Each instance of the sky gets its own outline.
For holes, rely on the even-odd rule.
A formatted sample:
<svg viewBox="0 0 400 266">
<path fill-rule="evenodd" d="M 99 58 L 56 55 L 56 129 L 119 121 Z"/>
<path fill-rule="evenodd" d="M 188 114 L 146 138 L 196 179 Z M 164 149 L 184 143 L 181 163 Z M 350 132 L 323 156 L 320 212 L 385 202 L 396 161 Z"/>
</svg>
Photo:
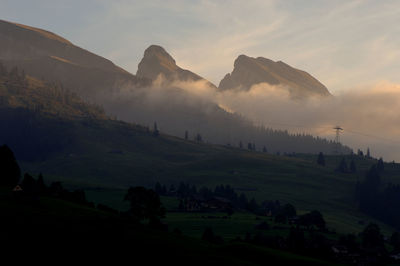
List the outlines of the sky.
<svg viewBox="0 0 400 266">
<path fill-rule="evenodd" d="M 109 59 L 134 74 L 145 49 L 152 44 L 161 45 L 174 57 L 179 65 L 196 73 L 218 85 L 225 74 L 232 71 L 234 61 L 240 53 L 255 57 L 262 56 L 276 61 L 281 60 L 297 68 L 307 71 L 323 83 L 334 94 L 350 90 L 355 87 L 366 86 L 381 82 L 400 83 L 400 1 L 396 0 L 377 1 L 373 0 L 307 0 L 287 0 L 283 1 L 267 0 L 234 1 L 190 0 L 149 0 L 145 1 L 127 0 L 71 0 L 67 1 L 51 0 L 0 0 L 0 19 L 16 22 L 45 29 L 62 36 L 79 46 Z"/>
</svg>

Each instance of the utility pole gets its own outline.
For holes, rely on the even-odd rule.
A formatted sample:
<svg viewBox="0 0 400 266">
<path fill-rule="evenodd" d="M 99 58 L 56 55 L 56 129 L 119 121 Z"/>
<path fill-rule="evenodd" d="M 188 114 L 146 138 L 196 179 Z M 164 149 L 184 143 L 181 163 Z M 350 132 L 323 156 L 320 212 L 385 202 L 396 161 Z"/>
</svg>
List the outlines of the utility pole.
<svg viewBox="0 0 400 266">
<path fill-rule="evenodd" d="M 343 128 L 339 127 L 341 126 L 337 126 L 332 129 L 336 130 L 335 143 L 335 153 L 338 154 L 339 154 L 340 146 L 340 134 L 342 130 L 343 132 Z"/>
</svg>

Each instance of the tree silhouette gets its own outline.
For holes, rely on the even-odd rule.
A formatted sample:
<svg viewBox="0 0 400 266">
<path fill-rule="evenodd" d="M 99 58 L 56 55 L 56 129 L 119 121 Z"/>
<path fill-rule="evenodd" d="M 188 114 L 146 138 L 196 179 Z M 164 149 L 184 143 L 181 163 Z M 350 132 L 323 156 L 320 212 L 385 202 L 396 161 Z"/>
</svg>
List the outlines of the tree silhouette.
<svg viewBox="0 0 400 266">
<path fill-rule="evenodd" d="M 202 142 L 202 138 L 201 134 L 197 133 L 196 138 L 195 136 L 195 141 L 200 142 Z"/>
<path fill-rule="evenodd" d="M 384 163 L 382 158 L 381 157 L 378 161 L 377 166 L 376 166 L 378 171 L 381 172 L 384 170 Z"/>
<path fill-rule="evenodd" d="M 339 164 L 339 165 L 336 170 L 337 172 L 346 173 L 348 172 L 348 168 L 347 164 L 345 160 L 345 158 L 342 158 Z"/>
<path fill-rule="evenodd" d="M 155 136 L 159 136 L 159 131 L 157 125 L 156 121 L 155 123 L 154 121 L 154 125 L 153 134 Z"/>
<path fill-rule="evenodd" d="M 151 221 L 157 221 L 165 216 L 165 210 L 161 203 L 160 199 L 157 193 L 150 189 L 147 189 L 143 187 L 130 187 L 124 199 L 125 201 L 129 201 L 130 205 L 130 209 L 129 211 L 133 219 L 139 222 L 145 219 Z"/>
<path fill-rule="evenodd" d="M 368 248 L 372 248 L 383 247 L 384 245 L 384 240 L 379 227 L 377 224 L 371 223 L 363 230 L 362 235 L 362 243 L 363 247 Z"/>
<path fill-rule="evenodd" d="M 13 186 L 17 184 L 20 178 L 21 174 L 20 168 L 17 162 L 13 153 L 9 147 L 5 145 L 1 146 L 0 147 L 0 185 Z"/>
<path fill-rule="evenodd" d="M 322 152 L 320 152 L 318 156 L 317 163 L 320 165 L 325 166 L 325 160 L 324 156 Z"/>
<path fill-rule="evenodd" d="M 352 173 L 356 173 L 357 169 L 356 171 L 356 166 L 354 160 L 352 159 L 350 163 L 350 172 Z"/>
</svg>

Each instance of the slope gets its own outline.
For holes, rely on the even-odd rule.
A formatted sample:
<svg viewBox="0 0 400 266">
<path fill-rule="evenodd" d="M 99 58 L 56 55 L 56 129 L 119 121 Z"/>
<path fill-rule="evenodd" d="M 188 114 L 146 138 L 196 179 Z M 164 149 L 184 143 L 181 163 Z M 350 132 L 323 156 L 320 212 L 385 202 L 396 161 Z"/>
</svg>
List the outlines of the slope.
<svg viewBox="0 0 400 266">
<path fill-rule="evenodd" d="M 0 58 L 6 66 L 10 68 L 15 66 L 24 70 L 27 74 L 40 79 L 43 77 L 50 82 L 61 82 L 64 86 L 72 89 L 81 96 L 93 99 L 98 94 L 115 89 L 124 84 L 129 84 L 132 86 L 147 84 L 146 80 L 139 79 L 106 59 L 76 46 L 67 40 L 53 33 L 32 27 L 0 20 Z"/>
<path fill-rule="evenodd" d="M 312 95 L 323 96 L 330 96 L 330 94 L 326 87 L 316 79 L 306 72 L 292 67 L 281 61 L 276 62 L 262 57 L 254 58 L 245 55 L 241 55 L 235 60 L 233 72 L 226 75 L 221 81 L 219 85 L 219 89 L 224 90 L 234 89 L 243 90 L 249 90 L 254 85 L 261 83 L 266 83 L 272 85 L 279 85 L 287 88 L 292 95 L 296 97 L 303 97 Z"/>
<path fill-rule="evenodd" d="M 357 231 L 360 227 L 356 221 L 369 219 L 358 212 L 356 204 L 353 199 L 354 189 L 358 176 L 334 174 L 333 160 L 327 168 L 318 167 L 315 163 L 315 159 L 301 155 L 293 156 L 279 156 L 227 146 L 221 146 L 181 139 L 162 134 L 158 135 L 147 128 L 110 119 L 99 109 L 86 103 L 71 95 L 35 79 L 26 78 L 12 71 L 5 75 L 0 75 L 0 89 L 1 93 L 0 112 L 2 127 L 0 134 L 0 143 L 7 143 L 21 162 L 24 170 L 36 174 L 42 172 L 48 179 L 57 180 L 90 188 L 103 187 L 124 189 L 132 185 L 152 186 L 158 181 L 164 184 L 176 184 L 182 181 L 199 186 L 213 187 L 220 184 L 229 184 L 238 189 L 259 200 L 274 199 L 292 203 L 301 210 L 318 209 L 326 215 L 331 226 L 347 231 Z M 386 167 L 393 183 L 397 182 L 398 169 L 396 165 Z"/>
</svg>

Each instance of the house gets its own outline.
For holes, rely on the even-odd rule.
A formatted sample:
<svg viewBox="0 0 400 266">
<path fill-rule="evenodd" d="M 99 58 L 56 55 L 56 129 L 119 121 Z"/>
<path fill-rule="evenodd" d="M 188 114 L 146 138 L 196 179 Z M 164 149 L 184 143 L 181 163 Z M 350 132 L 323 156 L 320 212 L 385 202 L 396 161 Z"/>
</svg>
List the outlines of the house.
<svg viewBox="0 0 400 266">
<path fill-rule="evenodd" d="M 223 210 L 232 209 L 232 205 L 230 200 L 227 199 L 222 197 L 214 197 L 210 199 L 206 201 L 206 202 L 208 209 L 215 210 Z"/>
<path fill-rule="evenodd" d="M 13 193 L 16 193 L 23 192 L 23 190 L 21 186 L 20 185 L 16 185 L 12 190 Z"/>
</svg>

